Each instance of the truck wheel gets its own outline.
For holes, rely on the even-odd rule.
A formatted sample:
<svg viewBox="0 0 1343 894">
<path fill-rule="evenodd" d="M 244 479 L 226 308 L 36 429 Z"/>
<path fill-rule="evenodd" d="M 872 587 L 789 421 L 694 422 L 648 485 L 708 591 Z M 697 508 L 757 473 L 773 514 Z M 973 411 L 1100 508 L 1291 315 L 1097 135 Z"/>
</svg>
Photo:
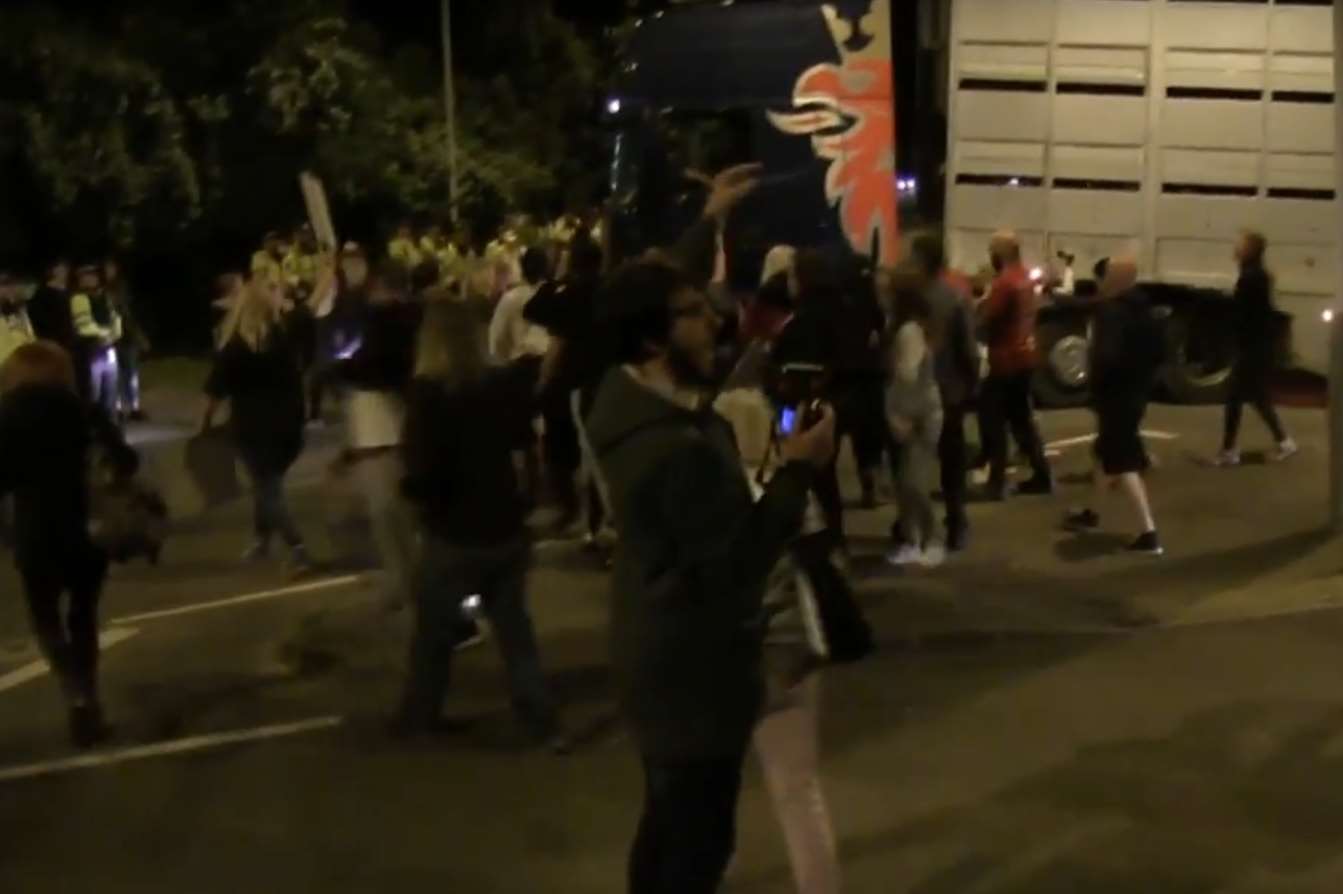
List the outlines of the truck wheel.
<svg viewBox="0 0 1343 894">
<path fill-rule="evenodd" d="M 1160 378 L 1171 399 L 1181 404 L 1201 404 L 1222 402 L 1226 397 L 1234 355 L 1234 341 L 1227 325 L 1222 321 L 1186 315 L 1173 316 L 1167 326 L 1167 362 L 1161 371 Z"/>
<path fill-rule="evenodd" d="M 1089 398 L 1089 342 L 1084 325 L 1070 326 L 1060 323 L 1043 323 L 1036 333 L 1043 361 L 1034 378 L 1033 389 L 1036 401 L 1040 406 L 1061 408 L 1085 405 Z"/>
</svg>

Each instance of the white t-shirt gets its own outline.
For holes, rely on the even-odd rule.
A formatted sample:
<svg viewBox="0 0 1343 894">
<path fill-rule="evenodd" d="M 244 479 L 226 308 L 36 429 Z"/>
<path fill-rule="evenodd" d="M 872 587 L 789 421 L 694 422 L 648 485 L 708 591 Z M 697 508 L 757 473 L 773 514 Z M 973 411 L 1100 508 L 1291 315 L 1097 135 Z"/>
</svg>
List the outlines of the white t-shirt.
<svg viewBox="0 0 1343 894">
<path fill-rule="evenodd" d="M 488 341 L 489 352 L 497 362 L 510 363 L 526 356 L 543 356 L 548 352 L 550 344 L 549 336 L 546 330 L 527 321 L 523 315 L 526 305 L 537 293 L 539 286 L 524 284 L 515 287 L 507 292 L 499 299 L 489 328 Z"/>
<path fill-rule="evenodd" d="M 347 396 L 346 419 L 347 446 L 351 449 L 364 450 L 397 446 L 401 443 L 405 411 L 404 401 L 399 395 L 391 392 L 364 390 L 351 390 Z"/>
</svg>

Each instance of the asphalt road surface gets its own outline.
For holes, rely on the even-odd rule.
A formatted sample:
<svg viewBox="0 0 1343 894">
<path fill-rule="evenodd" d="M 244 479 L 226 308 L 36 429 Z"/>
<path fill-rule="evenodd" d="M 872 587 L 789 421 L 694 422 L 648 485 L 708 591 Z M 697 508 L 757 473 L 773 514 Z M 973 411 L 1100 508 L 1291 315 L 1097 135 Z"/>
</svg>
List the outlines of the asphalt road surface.
<svg viewBox="0 0 1343 894">
<path fill-rule="evenodd" d="M 1308 410 L 1287 415 L 1304 449 L 1290 464 L 1209 468 L 1221 421 L 1215 408 L 1154 407 L 1147 425 L 1160 465 L 1150 480 L 1168 555 L 1160 560 L 1120 554 L 1134 524 L 1116 498 L 1102 533 L 1080 539 L 1059 531 L 1060 514 L 1083 494 L 1091 419 L 1079 410 L 1044 415 L 1063 487 L 1059 496 L 972 506 L 972 549 L 937 572 L 889 573 L 879 560 L 892 509 L 852 513 L 856 574 L 882 649 L 863 664 L 826 671 L 822 729 L 825 783 L 838 833 L 848 892 L 947 894 L 966 892 L 1339 892 L 1343 882 L 1343 665 L 1338 659 L 1343 623 L 1338 546 L 1322 533 L 1327 485 L 1323 414 Z M 528 746 L 509 715 L 499 662 L 490 643 L 458 656 L 452 712 L 473 722 L 459 738 L 409 745 L 389 740 L 383 728 L 398 691 L 409 618 L 380 610 L 375 577 L 351 573 L 338 520 L 345 512 L 312 464 L 295 497 L 301 523 L 330 569 L 295 586 L 277 566 L 239 567 L 247 536 L 248 506 L 238 500 L 179 523 L 162 568 L 117 567 L 106 595 L 105 697 L 119 733 L 111 747 L 80 757 L 65 745 L 61 702 L 28 642 L 14 576 L 5 570 L 0 608 L 0 890 L 18 892 L 448 891 L 452 892 L 618 892 L 641 793 L 635 756 L 614 715 L 605 660 L 606 577 L 574 542 L 542 543 L 530 588 L 545 661 L 580 747 L 559 759 Z M 742 799 L 739 851 L 727 892 L 791 891 L 782 840 L 753 766 Z M 1268 437 L 1247 418 L 1247 449 Z"/>
</svg>

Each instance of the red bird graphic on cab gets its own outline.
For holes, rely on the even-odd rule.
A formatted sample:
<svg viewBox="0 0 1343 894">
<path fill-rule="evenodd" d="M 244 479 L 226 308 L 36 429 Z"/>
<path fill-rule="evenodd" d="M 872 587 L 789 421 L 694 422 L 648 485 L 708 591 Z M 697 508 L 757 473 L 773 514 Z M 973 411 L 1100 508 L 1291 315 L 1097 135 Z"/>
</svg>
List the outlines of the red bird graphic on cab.
<svg viewBox="0 0 1343 894">
<path fill-rule="evenodd" d="M 852 27 L 829 5 L 823 10 L 843 60 L 839 65 L 828 63 L 813 66 L 800 76 L 793 91 L 794 112 L 768 114 L 773 125 L 785 133 L 810 136 L 816 156 L 829 161 L 825 184 L 828 202 L 838 207 L 842 229 L 855 252 L 875 257 L 883 266 L 897 262 L 898 232 L 895 156 L 895 136 L 888 0 L 876 0 L 860 26 L 868 42 L 861 50 L 851 51 Z"/>
</svg>

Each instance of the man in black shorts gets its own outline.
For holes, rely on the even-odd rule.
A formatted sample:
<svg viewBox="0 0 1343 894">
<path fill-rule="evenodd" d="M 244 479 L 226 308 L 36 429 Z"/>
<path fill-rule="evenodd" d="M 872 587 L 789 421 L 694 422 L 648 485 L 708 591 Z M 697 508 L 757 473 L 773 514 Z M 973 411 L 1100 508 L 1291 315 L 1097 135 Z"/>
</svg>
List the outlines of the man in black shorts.
<svg viewBox="0 0 1343 894">
<path fill-rule="evenodd" d="M 1100 304 L 1095 314 L 1091 350 L 1091 379 L 1093 408 L 1097 416 L 1098 432 L 1095 448 L 1100 474 L 1095 475 L 1098 489 L 1108 482 L 1111 488 L 1124 491 L 1143 525 L 1140 536 L 1127 548 L 1132 552 L 1158 556 L 1163 553 L 1143 476 L 1150 464 L 1139 430 L 1164 348 L 1161 332 L 1146 296 L 1137 286 L 1137 262 L 1131 257 L 1119 257 L 1097 265 L 1098 279 L 1101 283 Z M 1101 519 L 1092 507 L 1071 511 L 1064 522 L 1070 530 L 1083 531 L 1098 527 Z"/>
</svg>

